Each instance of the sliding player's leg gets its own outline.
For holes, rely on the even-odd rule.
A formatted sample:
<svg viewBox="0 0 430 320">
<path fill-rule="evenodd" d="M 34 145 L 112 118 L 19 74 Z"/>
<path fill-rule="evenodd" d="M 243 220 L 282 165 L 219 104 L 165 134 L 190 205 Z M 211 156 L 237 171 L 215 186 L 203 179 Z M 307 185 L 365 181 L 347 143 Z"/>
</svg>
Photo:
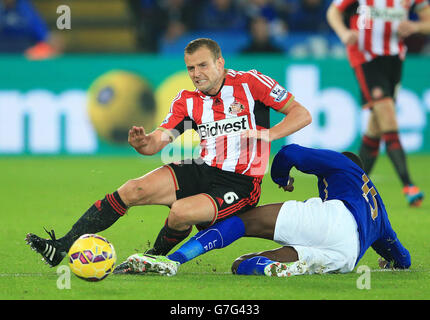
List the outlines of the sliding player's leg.
<svg viewBox="0 0 430 320">
<path fill-rule="evenodd" d="M 357 230 L 357 224 L 354 217 L 341 200 L 330 200 L 324 201 L 320 198 L 311 198 L 304 202 L 300 201 L 288 201 L 283 204 L 277 216 L 273 237 L 274 241 L 283 246 L 282 248 L 265 252 L 248 255 L 240 258 L 233 263 L 233 271 L 237 274 L 249 275 L 256 274 L 283 277 L 294 275 L 333 272 L 351 272 L 359 255 L 359 238 Z"/>
<path fill-rule="evenodd" d="M 255 237 L 273 240 L 274 231 L 277 217 L 282 204 L 270 204 L 254 208 L 238 215 L 233 216 L 229 218 L 216 223 L 208 228 L 202 230 L 192 237 L 176 251 L 166 257 L 161 255 L 156 256 L 145 254 L 137 254 L 130 256 L 128 260 L 115 270 L 115 273 L 154 272 L 171 275 L 175 273 L 179 264 L 183 264 L 199 256 L 215 249 L 220 249 L 225 247 L 242 237 Z M 173 261 L 179 263 L 172 266 Z"/>
<path fill-rule="evenodd" d="M 261 192 L 261 179 L 231 172 L 227 172 L 204 164 L 200 164 L 194 163 L 188 165 L 174 164 L 170 166 L 175 176 L 178 185 L 177 196 L 177 200 L 172 206 L 167 222 L 160 232 L 154 245 L 155 246 L 146 252 L 153 255 L 167 255 L 173 247 L 179 243 L 189 235 L 192 224 L 196 225 L 199 230 L 205 229 L 217 222 L 255 207 L 258 202 Z M 183 237 L 178 237 L 176 241 L 167 242 L 162 240 L 166 232 L 170 232 L 171 235 L 176 234 L 183 234 Z"/>
<path fill-rule="evenodd" d="M 67 253 L 73 242 L 83 234 L 100 232 L 110 227 L 133 206 L 153 204 L 171 205 L 176 199 L 174 182 L 168 168 L 164 166 L 157 169 L 139 178 L 130 180 L 123 185 L 116 191 L 111 194 L 107 194 L 103 199 L 97 201 L 92 205 L 85 212 L 77 221 L 66 235 L 60 239 L 56 239 L 54 232 L 50 232 L 51 240 L 41 238 L 34 234 L 27 234 L 26 241 L 34 250 L 41 254 L 45 261 L 51 266 L 55 266 L 60 263 Z"/>
<path fill-rule="evenodd" d="M 241 237 L 255 237 L 273 240 L 273 236 L 275 227 L 276 219 L 282 204 L 270 204 L 251 209 L 245 212 L 221 221 L 199 232 L 176 251 L 167 257 L 182 264 L 212 250 L 224 248 Z"/>
<path fill-rule="evenodd" d="M 155 242 L 154 247 L 157 251 L 168 252 L 177 244 L 186 238 L 191 231 L 193 225 L 200 223 L 209 223 L 214 220 L 217 210 L 217 208 L 210 196 L 206 194 L 199 194 L 178 200 L 173 203 L 167 220 L 165 225 L 161 230 Z M 155 255 L 147 252 L 143 254 L 140 253 L 134 254 L 129 257 L 115 269 L 114 274 L 141 273 L 148 273 L 152 272 L 169 276 L 176 274 L 179 262 L 163 255 Z M 194 237 L 184 245 L 193 241 Z M 196 250 L 195 244 L 191 250 Z"/>
<path fill-rule="evenodd" d="M 198 194 L 196 195 L 177 200 L 172 204 L 170 212 L 165 224 L 158 234 L 153 247 L 148 254 L 155 255 L 165 255 L 178 244 L 186 238 L 188 237 L 192 230 L 193 225 L 201 223 L 210 223 L 213 221 L 217 211 L 217 207 L 212 198 L 206 194 Z"/>
</svg>

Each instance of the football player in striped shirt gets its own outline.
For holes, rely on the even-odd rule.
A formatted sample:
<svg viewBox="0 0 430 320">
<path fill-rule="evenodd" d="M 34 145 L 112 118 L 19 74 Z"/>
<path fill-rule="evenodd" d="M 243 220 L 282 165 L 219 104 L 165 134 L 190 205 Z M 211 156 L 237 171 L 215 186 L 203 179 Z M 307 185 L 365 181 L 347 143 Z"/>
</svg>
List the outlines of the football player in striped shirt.
<svg viewBox="0 0 430 320">
<path fill-rule="evenodd" d="M 166 221 L 149 252 L 153 254 L 164 255 L 189 235 L 194 224 L 201 229 L 256 206 L 261 195 L 261 184 L 269 159 L 271 141 L 285 137 L 299 130 L 311 122 L 311 116 L 307 109 L 294 99 L 293 95 L 272 78 L 255 70 L 239 71 L 225 68 L 225 62 L 218 44 L 211 39 L 201 38 L 190 42 L 185 49 L 184 58 L 188 73 L 196 88 L 194 91 L 183 90 L 174 98 L 169 112 L 159 128 L 148 134 L 143 127 L 132 127 L 129 132 L 129 144 L 141 155 L 155 155 L 186 130 L 193 128 L 200 134 L 200 158 L 165 165 L 141 177 L 129 180 L 114 192 L 95 202 L 72 227 L 64 237 L 56 240 L 54 232 L 50 233 L 51 239 L 43 239 L 34 234 L 27 234 L 26 241 L 52 266 L 59 264 L 75 240 L 83 234 L 100 232 L 108 228 L 127 212 L 130 207 L 156 204 L 168 206 L 170 211 Z M 270 128 L 270 108 L 282 113 L 286 116 L 277 124 Z"/>
<path fill-rule="evenodd" d="M 361 92 L 363 107 L 371 109 L 368 125 L 361 144 L 360 153 L 366 172 L 370 173 L 378 156 L 381 142 L 385 143 L 386 151 L 403 185 L 403 192 L 411 206 L 419 206 L 423 198 L 423 194 L 418 187 L 414 185 L 410 177 L 404 150 L 400 142 L 395 107 L 396 94 L 400 86 L 403 60 L 407 49 L 403 39 L 414 33 L 430 34 L 430 6 L 428 0 L 334 0 L 328 10 L 327 15 L 328 22 L 346 46 L 348 58 L 357 78 Z M 409 13 L 412 8 L 417 14 L 420 21 L 412 21 L 408 20 Z"/>
</svg>

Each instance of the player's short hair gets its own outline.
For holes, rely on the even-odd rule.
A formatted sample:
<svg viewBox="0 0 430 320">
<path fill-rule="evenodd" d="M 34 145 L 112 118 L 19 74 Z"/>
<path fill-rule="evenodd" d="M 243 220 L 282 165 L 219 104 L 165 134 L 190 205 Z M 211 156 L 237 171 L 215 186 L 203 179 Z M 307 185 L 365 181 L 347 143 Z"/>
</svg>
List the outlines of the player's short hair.
<svg viewBox="0 0 430 320">
<path fill-rule="evenodd" d="M 342 154 L 349 158 L 351 160 L 355 163 L 362 169 L 364 170 L 364 166 L 362 161 L 360 157 L 359 156 L 352 152 L 342 152 Z"/>
<path fill-rule="evenodd" d="M 211 39 L 207 38 L 198 38 L 188 43 L 184 50 L 184 54 L 192 54 L 202 47 L 205 47 L 209 49 L 213 56 L 215 60 L 216 60 L 222 56 L 221 49 L 217 42 Z"/>
</svg>

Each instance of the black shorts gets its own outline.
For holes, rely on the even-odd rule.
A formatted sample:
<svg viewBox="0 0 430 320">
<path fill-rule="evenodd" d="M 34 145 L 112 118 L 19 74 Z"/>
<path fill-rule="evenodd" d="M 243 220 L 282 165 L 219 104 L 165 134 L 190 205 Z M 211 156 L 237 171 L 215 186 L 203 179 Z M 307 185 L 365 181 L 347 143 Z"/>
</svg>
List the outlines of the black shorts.
<svg viewBox="0 0 430 320">
<path fill-rule="evenodd" d="M 401 81 L 402 65 L 402 60 L 397 56 L 380 56 L 370 61 L 356 67 L 354 69 L 356 77 L 359 83 L 361 94 L 362 103 L 364 107 L 372 107 L 374 102 L 387 98 L 396 99 L 396 95 Z"/>
<path fill-rule="evenodd" d="M 212 202 L 216 212 L 214 218 L 210 223 L 197 226 L 201 229 L 208 227 L 214 223 L 239 213 L 244 212 L 256 206 L 259 200 L 261 193 L 261 178 L 252 177 L 232 172 L 224 171 L 215 167 L 207 166 L 209 165 L 199 162 L 192 160 L 184 160 L 178 163 L 173 163 L 166 165 L 171 171 L 175 183 L 177 200 L 199 194 L 205 194 Z"/>
</svg>

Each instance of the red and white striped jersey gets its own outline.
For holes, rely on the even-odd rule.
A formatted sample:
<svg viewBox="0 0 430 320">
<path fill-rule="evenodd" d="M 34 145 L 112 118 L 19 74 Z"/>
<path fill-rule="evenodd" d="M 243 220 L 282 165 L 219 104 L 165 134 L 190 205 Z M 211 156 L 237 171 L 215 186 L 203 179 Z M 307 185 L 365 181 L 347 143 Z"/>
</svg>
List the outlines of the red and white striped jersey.
<svg viewBox="0 0 430 320">
<path fill-rule="evenodd" d="M 170 111 L 160 126 L 161 129 L 166 129 L 172 134 L 172 138 L 176 138 L 186 130 L 191 128 L 197 131 L 200 137 L 200 156 L 205 163 L 223 170 L 258 177 L 263 177 L 269 158 L 270 144 L 254 139 L 241 138 L 241 132 L 250 129 L 270 129 L 270 108 L 280 111 L 287 107 L 294 99 L 292 95 L 277 82 L 270 77 L 262 74 L 255 70 L 245 72 L 228 69 L 223 85 L 219 92 L 213 96 L 208 96 L 197 89 L 193 91 L 183 90 L 173 100 Z"/>
<path fill-rule="evenodd" d="M 346 15 L 346 21 L 350 29 L 359 30 L 359 38 L 357 43 L 347 47 L 348 58 L 353 67 L 373 59 L 378 56 L 399 55 L 401 59 L 404 59 L 407 49 L 402 39 L 399 37 L 397 32 L 400 22 L 408 19 L 410 9 L 414 6 L 416 12 L 429 5 L 428 0 L 334 0 L 335 6 Z"/>
</svg>

